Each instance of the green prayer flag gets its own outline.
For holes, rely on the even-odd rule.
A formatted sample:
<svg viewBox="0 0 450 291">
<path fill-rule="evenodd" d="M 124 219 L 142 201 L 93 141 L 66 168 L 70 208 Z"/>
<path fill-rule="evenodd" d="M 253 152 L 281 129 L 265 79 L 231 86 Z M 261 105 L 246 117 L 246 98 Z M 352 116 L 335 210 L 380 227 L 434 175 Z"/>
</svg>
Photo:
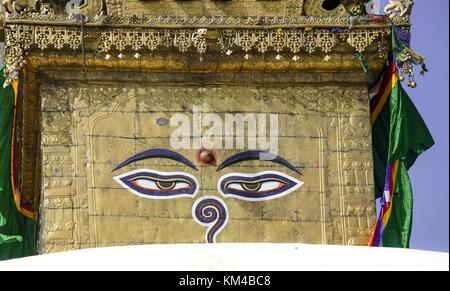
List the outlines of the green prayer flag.
<svg viewBox="0 0 450 291">
<path fill-rule="evenodd" d="M 14 199 L 11 177 L 11 156 L 12 136 L 14 121 L 14 117 L 15 95 L 12 86 L 2 87 L 5 81 L 3 69 L 0 72 L 0 260 L 16 258 L 33 255 L 34 253 L 34 221 L 24 216 L 17 208 Z"/>
<path fill-rule="evenodd" d="M 372 130 L 376 196 L 379 198 L 384 191 L 386 167 L 398 160 L 398 166 L 395 178 L 395 188 L 392 203 L 392 210 L 388 222 L 384 229 L 382 236 L 382 246 L 389 247 L 397 247 L 408 248 L 411 234 L 413 211 L 413 198 L 412 189 L 408 173 L 408 169 L 413 165 L 419 155 L 434 145 L 434 141 L 425 123 L 410 98 L 402 87 L 399 81 L 397 81 L 388 99 L 373 125 Z"/>
<path fill-rule="evenodd" d="M 7 235 L 0 233 L 0 244 L 4 244 L 12 242 L 22 242 L 23 240 L 24 239 L 20 236 L 13 236 Z M 4 226 L 8 223 L 7 222 L 5 218 L 0 212 L 0 227 Z"/>
<path fill-rule="evenodd" d="M 434 141 L 424 121 L 412 101 L 399 82 L 398 82 L 391 92 L 390 103 L 391 118 L 389 152 L 389 162 L 392 162 L 396 160 L 404 160 L 407 170 L 412 166 L 419 155 L 434 145 Z"/>
<path fill-rule="evenodd" d="M 413 207 L 413 194 L 407 168 L 404 161 L 400 161 L 399 164 L 397 174 L 395 190 L 395 194 L 393 195 L 392 210 L 389 220 L 385 228 L 383 233 L 382 246 L 387 247 L 392 247 L 409 248 L 409 243 L 412 229 Z"/>
</svg>

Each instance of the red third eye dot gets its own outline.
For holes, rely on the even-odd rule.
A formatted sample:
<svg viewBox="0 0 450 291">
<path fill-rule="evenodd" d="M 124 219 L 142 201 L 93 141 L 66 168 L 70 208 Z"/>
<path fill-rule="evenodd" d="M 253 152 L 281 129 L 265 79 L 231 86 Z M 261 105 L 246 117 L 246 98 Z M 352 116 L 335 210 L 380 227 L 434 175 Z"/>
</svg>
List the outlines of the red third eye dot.
<svg viewBox="0 0 450 291">
<path fill-rule="evenodd" d="M 196 161 L 199 166 L 217 166 L 217 154 L 215 150 L 211 150 L 202 148 L 202 149 L 199 150 L 196 155 Z"/>
</svg>

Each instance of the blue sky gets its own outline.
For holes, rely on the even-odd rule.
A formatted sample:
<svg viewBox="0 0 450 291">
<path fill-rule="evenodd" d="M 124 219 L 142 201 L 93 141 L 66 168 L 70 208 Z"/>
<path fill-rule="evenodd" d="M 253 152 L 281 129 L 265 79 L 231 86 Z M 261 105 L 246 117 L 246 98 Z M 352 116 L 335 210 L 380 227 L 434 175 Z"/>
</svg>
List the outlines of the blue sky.
<svg viewBox="0 0 450 291">
<path fill-rule="evenodd" d="M 411 248 L 417 249 L 449 252 L 449 30 L 449 0 L 416 0 L 412 15 L 412 47 L 426 57 L 426 63 L 430 72 L 423 77 L 419 73 L 420 69 L 416 68 L 416 81 L 419 86 L 415 89 L 407 88 L 408 93 L 415 103 L 419 111 L 426 122 L 436 142 L 435 146 L 421 156 L 419 158 L 409 172 L 413 187 L 414 207 L 413 227 L 411 241 Z M 383 8 L 388 1 L 382 0 L 381 7 Z"/>
</svg>

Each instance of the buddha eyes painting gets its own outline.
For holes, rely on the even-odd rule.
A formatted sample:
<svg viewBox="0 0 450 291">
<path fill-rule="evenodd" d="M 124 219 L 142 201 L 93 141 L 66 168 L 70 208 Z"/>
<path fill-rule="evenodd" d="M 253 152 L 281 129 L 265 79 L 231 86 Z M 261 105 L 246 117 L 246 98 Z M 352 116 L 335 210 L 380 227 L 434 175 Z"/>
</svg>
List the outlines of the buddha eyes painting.
<svg viewBox="0 0 450 291">
<path fill-rule="evenodd" d="M 304 183 L 296 178 L 278 171 L 262 171 L 253 173 L 243 173 L 233 172 L 218 176 L 217 183 L 217 189 L 209 189 L 212 195 L 204 195 L 195 201 L 192 208 L 192 217 L 198 224 L 207 228 L 204 240 L 208 243 L 216 242 L 216 236 L 226 227 L 233 210 L 229 209 L 226 202 L 220 198 L 243 200 L 249 202 L 261 202 L 283 197 L 299 189 Z M 113 177 L 122 187 L 139 197 L 149 199 L 163 199 L 194 198 L 202 186 L 194 175 L 184 172 L 163 172 L 147 169 L 137 169 Z M 280 156 L 262 151 L 244 151 L 229 157 L 216 167 L 215 173 L 219 173 L 225 168 L 231 168 L 237 164 L 249 161 L 268 159 L 267 161 L 281 165 L 297 175 L 301 175 L 300 171 L 285 159 Z M 134 162 L 141 161 L 147 159 L 159 158 L 177 161 L 187 166 L 198 173 L 199 169 L 186 157 L 179 153 L 168 149 L 154 148 L 137 154 L 127 159 L 114 169 L 113 172 Z M 217 154 L 201 148 L 196 156 L 209 160 L 208 153 L 216 159 Z"/>
</svg>

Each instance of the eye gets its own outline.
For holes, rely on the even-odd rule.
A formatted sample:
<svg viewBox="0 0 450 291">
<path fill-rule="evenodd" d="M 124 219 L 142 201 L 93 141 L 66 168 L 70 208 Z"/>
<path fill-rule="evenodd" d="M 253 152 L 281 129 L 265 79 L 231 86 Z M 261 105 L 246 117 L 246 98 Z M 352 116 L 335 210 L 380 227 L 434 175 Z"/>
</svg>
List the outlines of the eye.
<svg viewBox="0 0 450 291">
<path fill-rule="evenodd" d="M 151 199 L 167 199 L 183 197 L 194 197 L 198 191 L 198 182 L 196 178 L 188 173 L 176 172 L 161 172 L 150 170 L 136 170 L 118 176 L 114 178 L 121 186 L 138 196 Z"/>
<path fill-rule="evenodd" d="M 128 180 L 135 186 L 144 189 L 149 189 L 154 190 L 165 191 L 185 189 L 187 190 L 192 189 L 192 184 L 188 181 L 181 179 L 169 180 L 171 179 L 165 180 L 159 180 L 155 178 L 151 178 L 143 176 L 130 179 Z"/>
<path fill-rule="evenodd" d="M 232 190 L 252 192 L 265 192 L 280 189 L 287 185 L 287 183 L 283 181 L 279 180 L 275 180 L 270 179 L 266 180 L 254 181 L 249 182 L 243 181 L 237 181 L 235 182 L 233 181 L 225 185 L 225 189 Z"/>
<path fill-rule="evenodd" d="M 232 197 L 243 200 L 256 201 L 268 200 L 278 198 L 286 195 L 296 190 L 302 186 L 303 182 L 280 172 L 270 171 L 253 174 L 248 174 L 234 173 L 223 176 L 219 181 L 218 185 L 220 193 L 227 197 Z"/>
</svg>

